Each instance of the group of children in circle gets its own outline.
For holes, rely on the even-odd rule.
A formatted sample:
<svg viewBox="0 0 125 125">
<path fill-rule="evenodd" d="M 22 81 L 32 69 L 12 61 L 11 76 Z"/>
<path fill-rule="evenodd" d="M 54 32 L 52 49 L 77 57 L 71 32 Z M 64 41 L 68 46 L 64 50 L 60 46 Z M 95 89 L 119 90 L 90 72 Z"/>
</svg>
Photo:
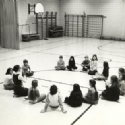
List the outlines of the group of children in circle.
<svg viewBox="0 0 125 125">
<path fill-rule="evenodd" d="M 118 101 L 120 95 L 125 95 L 125 72 L 124 68 L 119 68 L 119 74 L 118 78 L 116 75 L 111 76 L 110 81 L 109 83 L 105 81 L 108 79 L 109 73 L 109 66 L 107 61 L 104 61 L 102 74 L 98 74 L 98 60 L 97 55 L 93 54 L 91 61 L 88 56 L 85 56 L 85 60 L 83 61 L 81 65 L 82 67 L 82 71 L 84 71 L 93 76 L 89 81 L 90 88 L 89 88 L 87 93 L 84 97 L 81 90 L 79 84 L 75 84 L 74 83 L 72 93 L 71 91 L 70 96 L 65 98 L 64 102 L 72 107 L 79 107 L 83 104 L 81 103 L 97 104 L 99 99 L 99 95 L 97 90 L 96 87 L 96 80 L 104 80 L 106 83 L 106 89 L 102 92 L 101 97 L 103 99 L 114 101 Z M 28 96 L 29 103 L 34 104 L 35 104 L 42 101 L 46 99 L 44 109 L 40 112 L 42 113 L 46 112 L 49 105 L 52 109 L 56 109 L 60 106 L 61 109 L 63 113 L 64 113 L 68 112 L 64 109 L 62 99 L 59 90 L 55 84 L 50 87 L 50 91 L 47 95 L 45 94 L 40 95 L 40 93 L 38 89 L 38 80 L 32 80 L 31 86 L 29 89 L 24 87 L 23 85 L 26 81 L 25 77 L 29 77 L 33 75 L 34 73 L 30 68 L 29 63 L 28 65 L 28 60 L 25 59 L 23 62 L 24 64 L 21 69 L 20 65 L 16 65 L 12 68 L 8 68 L 5 76 L 4 83 L 3 85 L 5 90 L 12 90 L 14 91 L 14 95 L 15 97 Z M 56 66 L 55 69 L 58 70 L 66 70 L 65 63 L 63 60 L 63 56 L 60 56 Z M 77 69 L 75 62 L 75 60 L 73 56 L 71 56 L 69 60 L 69 64 L 67 67 L 68 71 L 72 71 Z"/>
</svg>

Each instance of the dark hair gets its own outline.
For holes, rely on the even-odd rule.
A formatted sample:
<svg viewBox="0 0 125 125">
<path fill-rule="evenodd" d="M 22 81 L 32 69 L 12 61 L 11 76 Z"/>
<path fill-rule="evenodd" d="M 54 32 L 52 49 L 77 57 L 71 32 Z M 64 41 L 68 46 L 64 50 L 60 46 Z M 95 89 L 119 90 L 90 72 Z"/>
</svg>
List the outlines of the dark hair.
<svg viewBox="0 0 125 125">
<path fill-rule="evenodd" d="M 64 57 L 61 55 L 58 57 L 62 59 Z"/>
<path fill-rule="evenodd" d="M 96 61 L 98 61 L 97 55 L 95 53 L 92 57 L 92 61 L 94 61 L 93 57 L 95 56 L 96 57 Z"/>
<path fill-rule="evenodd" d="M 6 75 L 9 75 L 11 70 L 14 70 L 12 68 L 8 68 L 6 72 Z"/>
<path fill-rule="evenodd" d="M 52 85 L 50 89 L 50 94 L 53 95 L 57 93 L 57 86 L 56 85 Z"/>
<path fill-rule="evenodd" d="M 110 83 L 114 86 L 118 86 L 118 79 L 116 75 L 112 75 L 114 76 L 111 76 L 112 83 Z"/>
<path fill-rule="evenodd" d="M 89 80 L 89 81 L 92 86 L 92 88 L 93 86 L 96 91 L 96 81 L 93 79 Z"/>
<path fill-rule="evenodd" d="M 20 66 L 18 65 L 16 65 L 13 67 L 13 71 L 18 72 L 20 68 Z"/>
<path fill-rule="evenodd" d="M 109 66 L 107 61 L 104 61 L 103 65 L 104 67 L 102 74 L 106 77 L 110 76 L 109 75 Z"/>
<path fill-rule="evenodd" d="M 23 62 L 24 63 L 28 63 L 28 60 L 24 59 Z"/>
<path fill-rule="evenodd" d="M 79 84 L 74 84 L 73 87 L 73 91 L 77 92 L 80 91 L 81 91 L 80 88 Z"/>
<path fill-rule="evenodd" d="M 122 74 L 125 73 L 125 69 L 123 68 L 119 68 L 119 72 Z"/>
<path fill-rule="evenodd" d="M 38 80 L 33 80 L 32 83 L 32 87 L 35 88 L 38 86 Z"/>
<path fill-rule="evenodd" d="M 72 58 L 73 60 L 74 61 L 71 61 L 75 63 L 75 59 L 74 56 L 71 56 L 69 60 L 70 62 Z"/>
</svg>

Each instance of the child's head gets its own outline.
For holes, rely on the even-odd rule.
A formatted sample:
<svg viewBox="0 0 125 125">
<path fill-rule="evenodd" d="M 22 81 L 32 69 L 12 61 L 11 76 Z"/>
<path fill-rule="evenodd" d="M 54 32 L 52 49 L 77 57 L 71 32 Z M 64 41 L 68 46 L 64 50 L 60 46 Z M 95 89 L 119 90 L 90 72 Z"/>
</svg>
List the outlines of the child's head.
<svg viewBox="0 0 125 125">
<path fill-rule="evenodd" d="M 79 84 L 74 84 L 73 87 L 73 91 L 80 91 L 80 87 Z"/>
<path fill-rule="evenodd" d="M 6 72 L 6 75 L 12 75 L 13 73 L 13 69 L 12 68 L 8 68 Z"/>
<path fill-rule="evenodd" d="M 125 80 L 125 74 L 124 72 L 121 76 L 121 80 Z"/>
<path fill-rule="evenodd" d="M 21 68 L 19 65 L 15 65 L 13 68 L 13 71 L 18 72 L 22 69 Z"/>
<path fill-rule="evenodd" d="M 75 60 L 73 55 L 72 57 L 71 55 L 70 60 L 70 61 L 74 61 Z"/>
<path fill-rule="evenodd" d="M 98 61 L 97 55 L 95 53 L 92 57 L 92 61 L 96 61 L 94 60 Z"/>
<path fill-rule="evenodd" d="M 119 74 L 121 74 L 125 73 L 125 69 L 123 68 L 119 68 Z"/>
<path fill-rule="evenodd" d="M 89 57 L 87 55 L 84 57 L 86 61 L 87 59 L 88 61 Z"/>
<path fill-rule="evenodd" d="M 103 64 L 104 68 L 109 68 L 108 62 L 106 61 L 105 60 Z"/>
<path fill-rule="evenodd" d="M 59 60 L 63 60 L 63 56 L 61 56 L 63 55 L 59 56 Z"/>
<path fill-rule="evenodd" d="M 92 79 L 89 81 L 91 87 L 94 87 L 96 91 L 96 81 Z"/>
<path fill-rule="evenodd" d="M 23 60 L 24 65 L 26 65 L 27 67 L 28 63 L 28 60 L 24 59 L 26 60 Z"/>
<path fill-rule="evenodd" d="M 53 95 L 57 93 L 57 86 L 56 85 L 52 85 L 50 88 L 50 94 Z"/>
<path fill-rule="evenodd" d="M 118 84 L 118 80 L 117 76 L 113 75 L 112 77 L 111 75 L 110 81 L 112 85 L 117 85 Z"/>
<path fill-rule="evenodd" d="M 38 80 L 33 80 L 32 83 L 32 88 L 36 88 L 38 85 Z"/>
</svg>

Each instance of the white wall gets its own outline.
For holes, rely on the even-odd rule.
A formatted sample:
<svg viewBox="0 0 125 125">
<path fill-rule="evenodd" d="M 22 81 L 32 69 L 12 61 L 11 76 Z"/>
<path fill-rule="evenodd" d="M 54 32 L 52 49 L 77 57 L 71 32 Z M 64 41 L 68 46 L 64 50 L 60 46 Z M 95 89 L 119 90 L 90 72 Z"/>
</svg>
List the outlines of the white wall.
<svg viewBox="0 0 125 125">
<path fill-rule="evenodd" d="M 59 4 L 59 0 L 18 0 L 18 11 L 19 25 L 26 24 L 30 24 L 30 33 L 34 33 L 36 32 L 36 28 L 35 25 L 31 24 L 36 22 L 35 18 L 36 20 L 34 13 L 30 13 L 32 14 L 28 15 L 28 3 L 30 3 L 32 5 L 38 3 L 42 3 L 44 7 L 45 11 L 50 11 L 48 12 L 54 11 L 52 12 L 57 12 L 57 22 L 58 26 L 60 22 L 59 12 L 60 14 Z M 19 28 L 20 34 L 20 40 L 21 38 L 21 34 L 24 33 L 28 33 L 28 27 L 26 26 L 22 28 L 24 29 L 22 29 L 21 25 Z"/>
<path fill-rule="evenodd" d="M 68 14 L 83 14 L 83 11 L 85 11 L 87 15 L 102 15 L 106 16 L 106 19 L 104 21 L 104 36 L 112 36 L 118 38 L 125 38 L 125 0 L 60 0 L 60 18 L 61 22 L 60 22 L 64 27 L 64 17 L 65 11 Z"/>
</svg>

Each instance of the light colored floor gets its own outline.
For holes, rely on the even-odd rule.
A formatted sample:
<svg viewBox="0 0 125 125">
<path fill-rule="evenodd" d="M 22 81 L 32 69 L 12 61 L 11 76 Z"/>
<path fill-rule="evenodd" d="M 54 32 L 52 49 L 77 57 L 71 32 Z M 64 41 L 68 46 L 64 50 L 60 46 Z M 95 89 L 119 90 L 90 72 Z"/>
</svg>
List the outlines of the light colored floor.
<svg viewBox="0 0 125 125">
<path fill-rule="evenodd" d="M 125 42 L 111 41 L 94 39 L 65 37 L 62 38 L 56 38 L 50 39 L 46 41 L 45 40 L 33 41 L 26 43 L 21 43 L 21 50 L 11 50 L 0 48 L 0 82 L 2 82 L 7 68 L 12 67 L 16 64 L 22 65 L 24 59 L 28 59 L 30 66 L 33 71 L 38 71 L 34 74 L 34 78 L 39 80 L 39 89 L 41 93 L 48 93 L 49 87 L 53 84 L 57 85 L 61 93 L 63 99 L 70 94 L 70 92 L 72 89 L 72 84 L 76 83 L 80 84 L 83 94 L 87 93 L 87 89 L 89 86 L 89 80 L 92 77 L 84 73 L 80 73 L 81 67 L 80 65 L 86 54 L 90 57 L 94 54 L 97 54 L 99 59 L 99 72 L 102 72 L 103 61 L 108 61 L 110 68 L 110 75 L 118 75 L 118 67 L 125 67 Z M 65 109 L 67 110 L 67 114 L 63 114 L 60 110 L 60 108 L 56 111 L 51 111 L 49 108 L 47 113 L 41 114 L 40 111 L 44 107 L 44 103 L 40 103 L 35 105 L 30 105 L 23 97 L 19 98 L 13 98 L 13 91 L 5 91 L 2 84 L 0 84 L 0 125 L 41 125 L 39 124 L 46 125 L 69 125 L 79 117 L 90 105 L 88 104 L 83 104 L 82 107 L 76 108 L 72 108 L 64 104 Z M 120 97 L 119 103 L 106 101 L 100 99 L 99 104 L 94 106 L 90 107 L 86 113 L 75 122 L 76 125 L 117 125 L 121 125 L 125 124 L 124 118 L 125 108 L 125 97 Z M 53 66 L 56 66 L 59 55 L 63 55 L 66 66 L 68 63 L 69 57 L 74 54 L 78 69 L 78 70 L 74 72 L 64 71 L 55 71 Z M 105 88 L 105 83 L 102 81 L 97 81 L 97 88 L 100 94 Z M 31 86 L 31 82 L 33 78 L 28 78 L 24 86 L 29 88 Z"/>
</svg>

